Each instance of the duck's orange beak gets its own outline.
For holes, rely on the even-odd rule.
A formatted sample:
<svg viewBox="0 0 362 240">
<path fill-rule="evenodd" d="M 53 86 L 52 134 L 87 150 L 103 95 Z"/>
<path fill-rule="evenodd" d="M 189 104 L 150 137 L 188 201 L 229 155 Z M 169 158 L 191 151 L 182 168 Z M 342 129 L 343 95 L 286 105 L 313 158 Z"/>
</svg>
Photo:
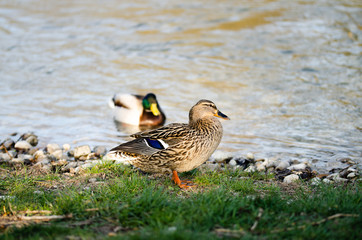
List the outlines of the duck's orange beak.
<svg viewBox="0 0 362 240">
<path fill-rule="evenodd" d="M 219 117 L 225 120 L 230 120 L 230 118 L 221 112 L 219 111 L 213 116 Z"/>
</svg>

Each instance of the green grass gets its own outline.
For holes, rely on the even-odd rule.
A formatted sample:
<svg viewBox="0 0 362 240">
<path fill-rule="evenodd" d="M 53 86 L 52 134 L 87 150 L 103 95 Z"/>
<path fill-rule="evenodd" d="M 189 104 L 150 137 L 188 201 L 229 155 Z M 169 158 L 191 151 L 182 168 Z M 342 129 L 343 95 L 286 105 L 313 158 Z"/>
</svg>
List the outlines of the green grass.
<svg viewBox="0 0 362 240">
<path fill-rule="evenodd" d="M 1 216 L 5 212 L 9 215 L 28 210 L 50 210 L 54 216 L 72 214 L 71 218 L 54 221 L 0 229 L 0 239 L 132 239 L 229 239 L 242 237 L 248 239 L 361 239 L 360 229 L 362 221 L 361 185 L 356 183 L 345 186 L 327 185 L 311 186 L 307 183 L 300 182 L 291 186 L 285 186 L 274 181 L 272 175 L 244 173 L 240 171 L 200 172 L 196 170 L 188 173 L 180 174 L 182 179 L 193 179 L 198 186 L 195 190 L 185 191 L 178 189 L 167 176 L 157 178 L 144 174 L 125 166 L 106 163 L 97 166 L 80 176 L 66 176 L 58 174 L 36 175 L 28 169 L 0 171 L 0 195 L 11 196 L 0 200 Z M 348 216 L 317 222 L 338 213 L 359 215 Z M 89 178 L 97 178 L 97 183 L 90 183 Z M 252 232 L 251 228 L 257 220 L 257 226 Z M 260 209 L 264 210 L 259 220 L 258 216 Z"/>
</svg>

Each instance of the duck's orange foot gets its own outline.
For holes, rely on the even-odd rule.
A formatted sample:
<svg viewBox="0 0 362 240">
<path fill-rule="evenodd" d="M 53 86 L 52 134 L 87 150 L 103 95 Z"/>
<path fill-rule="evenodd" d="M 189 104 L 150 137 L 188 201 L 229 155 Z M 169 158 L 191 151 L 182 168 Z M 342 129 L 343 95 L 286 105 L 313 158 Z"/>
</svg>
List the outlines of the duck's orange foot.
<svg viewBox="0 0 362 240">
<path fill-rule="evenodd" d="M 173 174 L 172 179 L 175 183 L 176 184 L 182 189 L 188 189 L 194 187 L 196 187 L 196 185 L 194 185 L 192 181 L 188 180 L 181 181 L 178 176 L 177 172 L 175 171 L 173 171 Z"/>
</svg>

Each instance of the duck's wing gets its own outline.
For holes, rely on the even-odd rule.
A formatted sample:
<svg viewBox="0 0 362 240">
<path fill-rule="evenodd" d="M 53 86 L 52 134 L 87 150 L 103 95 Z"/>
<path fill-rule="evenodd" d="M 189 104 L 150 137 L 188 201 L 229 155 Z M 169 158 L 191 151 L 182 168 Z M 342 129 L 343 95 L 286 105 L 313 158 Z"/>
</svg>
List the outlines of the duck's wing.
<svg viewBox="0 0 362 240">
<path fill-rule="evenodd" d="M 189 132 L 190 128 L 188 124 L 177 123 L 173 123 L 160 128 L 136 133 L 132 135 L 131 136 L 131 137 L 138 138 L 146 138 L 155 140 L 159 140 L 168 141 L 174 139 L 185 137 Z"/>
<path fill-rule="evenodd" d="M 155 142 L 147 142 L 147 140 L 142 138 L 138 138 L 131 141 L 122 144 L 110 150 L 110 152 L 119 152 L 130 153 L 138 155 L 152 155 L 152 154 L 166 148 L 163 145 L 158 142 L 154 143 Z"/>
<path fill-rule="evenodd" d="M 130 109 L 135 109 L 140 108 L 141 105 L 142 107 L 141 101 L 142 103 L 143 96 L 139 95 L 125 94 L 115 94 L 112 99 L 115 106 Z"/>
</svg>

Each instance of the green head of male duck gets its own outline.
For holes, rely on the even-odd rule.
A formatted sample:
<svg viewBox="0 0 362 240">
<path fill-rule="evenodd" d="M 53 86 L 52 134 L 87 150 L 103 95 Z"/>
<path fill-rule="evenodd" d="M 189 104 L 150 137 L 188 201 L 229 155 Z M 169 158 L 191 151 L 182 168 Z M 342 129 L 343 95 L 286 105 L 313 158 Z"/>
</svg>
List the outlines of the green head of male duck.
<svg viewBox="0 0 362 240">
<path fill-rule="evenodd" d="M 159 109 L 158 107 L 158 103 L 156 97 L 153 93 L 149 93 L 143 98 L 142 102 L 143 108 L 147 111 L 151 111 L 154 116 L 159 116 L 161 114 Z"/>
</svg>

